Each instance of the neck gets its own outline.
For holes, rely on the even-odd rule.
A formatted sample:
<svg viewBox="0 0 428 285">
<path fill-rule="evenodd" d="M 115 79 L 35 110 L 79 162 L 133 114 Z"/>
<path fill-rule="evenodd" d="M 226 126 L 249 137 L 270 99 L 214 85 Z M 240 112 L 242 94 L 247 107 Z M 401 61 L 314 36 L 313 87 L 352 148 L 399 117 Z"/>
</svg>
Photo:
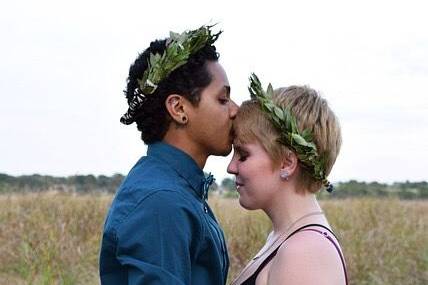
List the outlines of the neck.
<svg viewBox="0 0 428 285">
<path fill-rule="evenodd" d="M 193 158 L 193 159 L 202 170 L 205 167 L 206 161 L 208 157 L 207 153 L 200 149 L 197 144 L 184 135 L 176 132 L 172 133 L 171 132 L 167 132 L 163 139 L 164 142 L 169 144 L 181 150 Z"/>
<path fill-rule="evenodd" d="M 302 224 L 306 224 L 310 221 L 319 221 L 320 217 L 323 219 L 323 215 L 312 215 L 305 217 L 304 216 L 311 213 L 318 213 L 322 211 L 314 194 L 306 191 L 302 194 L 296 194 L 296 188 L 290 185 L 285 189 L 280 189 L 275 199 L 272 199 L 271 204 L 264 210 L 271 220 L 273 224 L 273 234 L 276 235 L 283 233 L 286 231 L 291 230 L 290 225 L 293 229 Z"/>
</svg>

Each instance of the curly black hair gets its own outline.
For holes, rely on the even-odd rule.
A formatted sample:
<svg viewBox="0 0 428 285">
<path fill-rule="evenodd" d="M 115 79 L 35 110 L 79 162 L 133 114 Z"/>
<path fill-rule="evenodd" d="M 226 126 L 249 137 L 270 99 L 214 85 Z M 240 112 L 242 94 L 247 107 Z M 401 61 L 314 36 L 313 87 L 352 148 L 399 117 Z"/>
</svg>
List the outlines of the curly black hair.
<svg viewBox="0 0 428 285">
<path fill-rule="evenodd" d="M 162 140 L 168 129 L 171 121 L 171 118 L 165 106 L 165 100 L 171 94 L 177 94 L 181 95 L 190 101 L 193 105 L 197 106 L 199 102 L 202 90 L 209 85 L 212 79 L 207 67 L 207 61 L 217 61 L 219 56 L 214 45 L 208 44 L 197 52 L 191 55 L 185 64 L 172 72 L 169 76 L 160 82 L 155 92 L 147 97 L 141 108 L 139 108 L 135 116 L 135 120 L 138 130 L 141 131 L 141 138 L 146 144 L 150 144 Z M 135 61 L 130 67 L 126 90 L 124 92 L 129 103 L 134 97 L 135 90 L 139 87 L 138 80 L 142 78 L 144 73 L 148 66 L 148 60 L 151 54 L 163 54 L 166 48 L 166 40 L 156 40 L 151 43 L 149 48 L 139 55 Z"/>
</svg>

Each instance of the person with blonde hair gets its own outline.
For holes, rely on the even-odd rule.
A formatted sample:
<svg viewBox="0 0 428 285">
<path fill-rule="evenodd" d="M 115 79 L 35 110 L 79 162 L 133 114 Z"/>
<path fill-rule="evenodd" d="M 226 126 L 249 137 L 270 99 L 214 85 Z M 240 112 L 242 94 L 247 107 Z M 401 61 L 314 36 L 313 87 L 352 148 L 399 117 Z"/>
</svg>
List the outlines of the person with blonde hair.
<svg viewBox="0 0 428 285">
<path fill-rule="evenodd" d="M 329 193 L 333 190 L 333 186 L 327 178 L 335 162 L 341 146 L 341 132 L 338 119 L 323 98 L 314 90 L 307 86 L 293 86 L 273 90 L 271 84 L 265 92 L 258 78 L 253 74 L 250 78 L 250 88 L 251 100 L 245 101 L 241 106 L 234 122 L 234 154 L 228 168 L 228 172 L 235 175 L 240 205 L 249 210 L 262 209 L 271 220 L 273 230 L 267 238 L 266 244 L 235 279 L 232 285 L 271 284 L 303 285 L 308 284 L 327 285 L 336 285 L 348 284 L 348 280 L 345 261 L 337 238 L 333 232 L 316 198 L 316 193 L 324 186 Z"/>
</svg>

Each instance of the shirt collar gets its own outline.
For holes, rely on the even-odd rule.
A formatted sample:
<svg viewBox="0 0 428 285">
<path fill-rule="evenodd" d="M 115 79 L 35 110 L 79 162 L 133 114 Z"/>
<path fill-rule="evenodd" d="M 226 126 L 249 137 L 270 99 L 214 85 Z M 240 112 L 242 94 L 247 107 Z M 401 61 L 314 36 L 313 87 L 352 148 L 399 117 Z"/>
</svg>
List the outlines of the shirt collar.
<svg viewBox="0 0 428 285">
<path fill-rule="evenodd" d="M 192 157 L 183 151 L 171 145 L 164 142 L 159 142 L 148 145 L 147 155 L 155 157 L 161 160 L 166 163 L 170 166 L 182 177 L 188 182 L 196 193 L 199 198 L 206 199 L 206 189 L 205 185 L 206 180 L 204 176 L 204 173 Z"/>
</svg>

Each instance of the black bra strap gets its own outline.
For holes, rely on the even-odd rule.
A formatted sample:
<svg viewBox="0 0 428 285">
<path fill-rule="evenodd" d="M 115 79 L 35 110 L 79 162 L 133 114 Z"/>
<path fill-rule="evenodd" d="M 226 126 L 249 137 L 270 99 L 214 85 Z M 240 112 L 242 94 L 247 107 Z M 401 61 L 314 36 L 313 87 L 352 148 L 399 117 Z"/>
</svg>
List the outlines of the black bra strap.
<svg viewBox="0 0 428 285">
<path fill-rule="evenodd" d="M 295 234 L 296 233 L 305 228 L 314 226 L 321 227 L 327 230 L 328 231 L 339 241 L 339 239 L 337 237 L 330 229 L 323 225 L 319 224 L 308 224 L 306 225 L 305 225 L 301 227 L 294 231 L 289 235 L 287 237 L 284 241 L 285 241 Z"/>
</svg>

